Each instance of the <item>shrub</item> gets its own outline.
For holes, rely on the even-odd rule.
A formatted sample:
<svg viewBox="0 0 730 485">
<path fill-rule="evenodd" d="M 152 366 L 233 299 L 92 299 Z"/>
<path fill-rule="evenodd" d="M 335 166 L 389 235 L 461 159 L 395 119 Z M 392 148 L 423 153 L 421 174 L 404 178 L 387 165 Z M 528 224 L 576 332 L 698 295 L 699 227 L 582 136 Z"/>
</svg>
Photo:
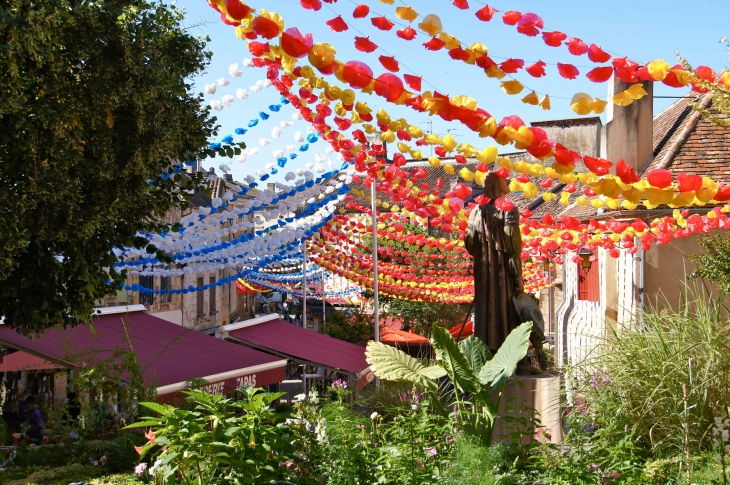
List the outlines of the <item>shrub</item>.
<svg viewBox="0 0 730 485">
<path fill-rule="evenodd" d="M 443 479 L 440 483 L 444 485 L 506 485 L 515 482 L 515 478 L 508 472 L 509 456 L 507 448 L 501 444 L 485 447 L 471 440 L 462 438 L 457 440 L 454 454 L 450 466 L 446 470 Z"/>
<path fill-rule="evenodd" d="M 655 454 L 662 455 L 685 452 L 685 434 L 691 450 L 707 448 L 711 440 L 710 432 L 714 416 L 724 415 L 725 407 L 730 399 L 730 331 L 727 308 L 720 301 L 711 298 L 706 289 L 698 285 L 687 289 L 677 310 L 650 308 L 634 322 L 621 328 L 613 329 L 589 358 L 571 370 L 574 374 L 575 397 L 586 401 L 585 411 L 595 426 L 605 430 L 607 440 L 617 442 L 627 434 L 633 434 L 639 439 L 639 443 Z M 670 308 L 666 302 L 662 307 Z"/>
</svg>

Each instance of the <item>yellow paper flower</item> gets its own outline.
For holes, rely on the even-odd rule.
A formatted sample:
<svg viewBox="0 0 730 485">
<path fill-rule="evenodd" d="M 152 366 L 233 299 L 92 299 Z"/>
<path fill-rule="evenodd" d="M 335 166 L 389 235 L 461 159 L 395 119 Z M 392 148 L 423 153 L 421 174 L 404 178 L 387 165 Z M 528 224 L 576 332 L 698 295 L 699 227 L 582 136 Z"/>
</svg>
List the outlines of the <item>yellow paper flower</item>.
<svg viewBox="0 0 730 485">
<path fill-rule="evenodd" d="M 401 19 L 406 21 L 411 22 L 417 18 L 418 14 L 413 8 L 409 6 L 403 7 L 396 7 L 396 16 Z"/>
<path fill-rule="evenodd" d="M 551 108 L 550 99 L 548 95 L 546 94 L 543 99 L 540 103 L 539 106 L 540 106 L 545 110 L 550 110 Z"/>
<path fill-rule="evenodd" d="M 437 15 L 433 14 L 428 14 L 418 26 L 424 32 L 433 37 L 437 36 L 442 30 L 442 24 L 440 19 Z"/>
<path fill-rule="evenodd" d="M 664 80 L 671 66 L 662 59 L 658 59 L 650 62 L 646 65 L 646 68 L 652 78 L 656 81 L 660 81 Z"/>
<path fill-rule="evenodd" d="M 532 91 L 531 93 L 522 98 L 522 102 L 526 104 L 535 105 L 535 106 L 539 104 L 539 98 L 535 91 Z"/>
<path fill-rule="evenodd" d="M 520 93 L 525 87 L 517 80 L 511 80 L 509 81 L 504 81 L 500 84 L 504 92 L 510 95 L 515 95 Z"/>
</svg>

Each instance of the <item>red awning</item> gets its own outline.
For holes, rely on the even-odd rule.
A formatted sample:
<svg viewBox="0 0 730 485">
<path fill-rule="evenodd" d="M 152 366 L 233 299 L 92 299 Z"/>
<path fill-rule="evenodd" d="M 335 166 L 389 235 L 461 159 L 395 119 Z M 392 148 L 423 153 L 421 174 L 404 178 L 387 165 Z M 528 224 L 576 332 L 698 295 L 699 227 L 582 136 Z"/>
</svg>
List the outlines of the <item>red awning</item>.
<svg viewBox="0 0 730 485">
<path fill-rule="evenodd" d="M 227 334 L 228 338 L 253 347 L 294 360 L 304 361 L 353 374 L 358 380 L 362 377 L 369 378 L 369 366 L 365 358 L 365 347 L 340 340 L 299 327 L 278 318 L 273 318 L 269 320 L 254 319 L 251 323 L 241 322 L 223 327 Z"/>
<path fill-rule="evenodd" d="M 381 327 L 380 334 L 380 341 L 389 345 L 395 345 L 393 344 L 404 345 L 429 346 L 430 342 L 428 338 L 413 333 L 386 327 Z"/>
<path fill-rule="evenodd" d="M 170 394 L 182 389 L 187 381 L 193 378 L 202 378 L 211 383 L 209 390 L 216 394 L 243 384 L 262 386 L 282 381 L 284 377 L 285 360 L 199 333 L 143 312 L 101 315 L 92 319 L 93 331 L 84 326 L 63 330 L 48 330 L 40 337 L 32 339 L 22 336 L 7 326 L 0 326 L 0 342 L 48 361 L 70 367 L 92 366 L 105 359 L 121 360 L 121 352 L 133 348 L 142 371 L 145 385 L 156 385 L 158 395 Z"/>
<path fill-rule="evenodd" d="M 20 351 L 4 356 L 0 365 L 0 372 L 33 371 L 59 369 L 64 368 L 64 366 L 47 361 L 39 357 Z"/>
<path fill-rule="evenodd" d="M 449 330 L 454 339 L 459 339 L 460 341 L 465 339 L 469 336 L 474 335 L 474 330 L 473 321 L 469 321 L 464 324 L 458 325 L 454 327 Z M 461 336 L 459 337 L 460 332 L 461 332 Z"/>
</svg>

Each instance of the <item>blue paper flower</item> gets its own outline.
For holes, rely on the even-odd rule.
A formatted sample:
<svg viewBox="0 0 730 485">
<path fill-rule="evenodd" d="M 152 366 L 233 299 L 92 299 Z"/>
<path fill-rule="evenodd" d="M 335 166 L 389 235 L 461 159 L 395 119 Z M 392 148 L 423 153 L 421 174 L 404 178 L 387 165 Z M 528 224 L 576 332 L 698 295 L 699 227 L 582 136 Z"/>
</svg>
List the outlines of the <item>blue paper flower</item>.
<svg viewBox="0 0 730 485">
<path fill-rule="evenodd" d="M 249 120 L 248 126 L 249 128 L 254 127 L 258 124 L 259 120 L 258 118 L 254 119 L 253 118 L 250 122 Z"/>
<path fill-rule="evenodd" d="M 230 135 L 228 135 L 222 139 L 222 143 L 229 144 L 233 142 L 233 136 L 229 134 Z"/>
<path fill-rule="evenodd" d="M 270 105 L 269 108 L 270 111 L 275 112 L 279 112 L 282 106 L 280 105 Z"/>
<path fill-rule="evenodd" d="M 299 147 L 299 151 L 302 152 L 304 152 L 308 150 L 309 146 L 308 144 L 304 144 Z"/>
<path fill-rule="evenodd" d="M 318 142 L 318 137 L 313 133 L 307 136 L 307 141 L 310 143 L 315 143 L 317 140 Z"/>
<path fill-rule="evenodd" d="M 271 116 L 265 112 L 261 111 L 260 113 L 259 111 L 259 115 L 262 120 L 266 120 Z"/>
<path fill-rule="evenodd" d="M 243 135 L 248 131 L 245 129 L 240 127 L 235 129 L 235 133 L 238 135 Z"/>
</svg>

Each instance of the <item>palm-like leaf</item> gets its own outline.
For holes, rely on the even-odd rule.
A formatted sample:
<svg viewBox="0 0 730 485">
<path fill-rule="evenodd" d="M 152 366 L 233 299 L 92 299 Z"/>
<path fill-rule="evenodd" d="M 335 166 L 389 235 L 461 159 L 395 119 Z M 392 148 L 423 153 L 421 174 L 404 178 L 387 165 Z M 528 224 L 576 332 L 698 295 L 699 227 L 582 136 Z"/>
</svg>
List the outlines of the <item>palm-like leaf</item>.
<svg viewBox="0 0 730 485">
<path fill-rule="evenodd" d="M 474 336 L 470 336 L 459 343 L 459 347 L 462 352 L 471 366 L 475 373 L 482 369 L 485 363 L 493 358 L 492 354 L 483 342 L 478 338 Z"/>
<path fill-rule="evenodd" d="M 499 388 L 514 372 L 519 361 L 526 356 L 529 345 L 529 336 L 532 329 L 532 322 L 525 322 L 513 330 L 507 337 L 502 345 L 497 352 L 493 359 L 489 361 L 484 365 L 479 373 L 479 379 L 482 384 L 490 386 L 493 390 Z"/>
<path fill-rule="evenodd" d="M 457 389 L 469 392 L 476 392 L 480 386 L 476 373 L 476 369 L 472 368 L 470 363 L 462 352 L 451 334 L 445 329 L 434 324 L 432 330 L 432 343 L 437 353 L 437 360 L 446 371 L 450 379 Z"/>
<path fill-rule="evenodd" d="M 437 386 L 433 380 L 446 375 L 446 371 L 438 365 L 430 366 L 425 366 L 418 360 L 393 347 L 377 342 L 370 341 L 367 346 L 366 359 L 375 375 L 383 379 L 398 381 L 410 381 L 436 392 Z"/>
</svg>

